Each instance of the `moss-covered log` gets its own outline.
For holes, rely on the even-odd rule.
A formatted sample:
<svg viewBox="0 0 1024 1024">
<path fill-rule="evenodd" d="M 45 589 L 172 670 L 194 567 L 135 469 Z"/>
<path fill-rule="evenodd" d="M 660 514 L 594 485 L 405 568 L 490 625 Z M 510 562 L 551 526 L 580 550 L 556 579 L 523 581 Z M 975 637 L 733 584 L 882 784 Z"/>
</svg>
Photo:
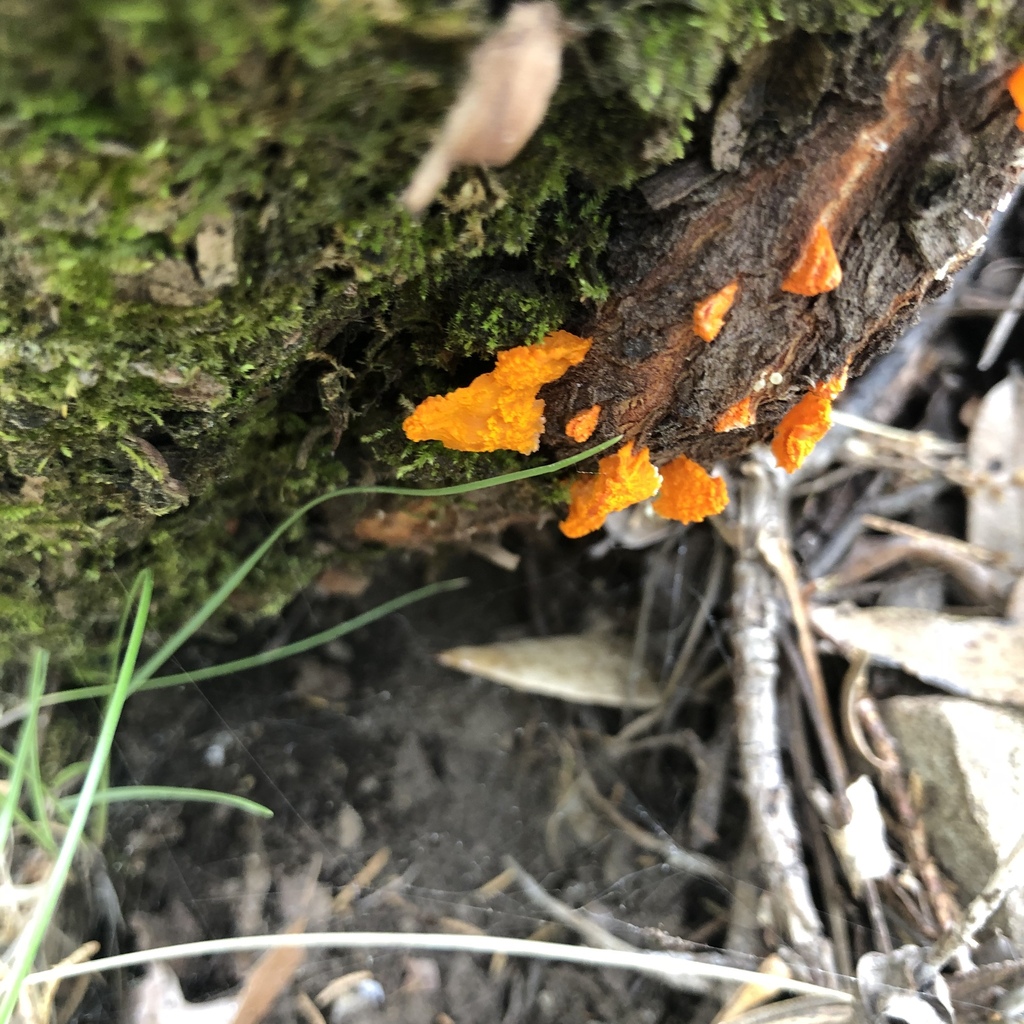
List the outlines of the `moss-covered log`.
<svg viewBox="0 0 1024 1024">
<path fill-rule="evenodd" d="M 769 430 L 806 381 L 881 343 L 918 302 L 935 268 L 969 245 L 1009 178 L 1016 138 L 1004 74 L 1024 48 L 1023 16 L 1015 3 L 866 3 L 862 0 L 708 0 L 619 5 L 580 0 L 565 11 L 585 32 L 567 51 L 561 84 L 542 128 L 507 170 L 459 172 L 419 222 L 395 203 L 459 84 L 466 55 L 496 13 L 475 0 L 439 5 L 413 0 L 10 0 L 0 11 L 0 656 L 43 640 L 69 657 L 118 614 L 125 580 L 143 563 L 157 571 L 159 624 L 176 621 L 280 514 L 350 475 L 429 482 L 479 476 L 510 460 L 461 456 L 405 442 L 399 423 L 414 401 L 465 382 L 498 350 L 561 327 L 595 331 L 593 356 L 549 391 L 549 453 L 568 444 L 557 430 L 585 393 L 612 409 L 601 430 L 629 429 L 662 458 L 683 450 L 708 463 Z M 810 222 L 850 169 L 857 133 L 883 124 L 891 152 L 870 163 L 836 220 L 845 287 L 819 300 L 780 298 L 775 286 Z M 289 597 L 330 551 L 297 534 L 239 601 L 263 610 Z M 673 331 L 727 271 L 744 282 L 728 330 L 711 348 Z M 708 425 L 771 368 L 785 377 L 751 430 L 715 435 Z M 642 186 L 639 180 L 685 157 Z"/>
</svg>

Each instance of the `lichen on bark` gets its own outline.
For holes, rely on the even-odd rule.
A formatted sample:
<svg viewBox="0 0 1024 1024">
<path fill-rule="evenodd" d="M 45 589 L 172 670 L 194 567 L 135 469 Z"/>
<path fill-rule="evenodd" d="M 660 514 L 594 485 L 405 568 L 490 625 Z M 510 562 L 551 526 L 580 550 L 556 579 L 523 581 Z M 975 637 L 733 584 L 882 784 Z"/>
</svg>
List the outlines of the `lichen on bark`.
<svg viewBox="0 0 1024 1024">
<path fill-rule="evenodd" d="M 479 475 L 504 461 L 408 447 L 398 425 L 415 401 L 469 380 L 495 351 L 589 319 L 608 286 L 603 259 L 614 213 L 633 202 L 622 190 L 660 165 L 683 154 L 723 91 L 724 75 L 756 47 L 796 32 L 862 32 L 888 5 L 857 0 L 727 0 L 618 6 L 579 1 L 566 11 L 587 33 L 567 53 L 563 79 L 543 128 L 509 169 L 499 172 L 460 171 L 422 222 L 413 221 L 394 203 L 458 86 L 463 60 L 493 14 L 472 0 L 441 6 L 421 0 L 74 0 L 9 0 L 0 12 L 0 565 L 0 659 L 42 640 L 72 660 L 117 616 L 125 582 L 142 563 L 155 568 L 160 595 L 157 626 L 178 621 L 273 520 L 354 471 L 429 481 Z M 268 610 L 292 595 L 318 563 L 309 539 L 298 534 L 272 560 L 237 608 Z M 955 22 L 978 61 L 1023 43 L 1012 3 L 964 4 Z M 942 4 L 903 5 L 929 24 L 952 17 Z"/>
</svg>

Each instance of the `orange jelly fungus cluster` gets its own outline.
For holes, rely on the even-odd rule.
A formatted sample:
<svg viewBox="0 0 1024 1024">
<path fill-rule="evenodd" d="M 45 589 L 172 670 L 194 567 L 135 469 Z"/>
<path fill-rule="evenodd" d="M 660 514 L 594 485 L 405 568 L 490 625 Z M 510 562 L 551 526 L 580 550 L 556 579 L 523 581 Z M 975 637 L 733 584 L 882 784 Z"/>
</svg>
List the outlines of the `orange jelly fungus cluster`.
<svg viewBox="0 0 1024 1024">
<path fill-rule="evenodd" d="M 739 288 L 739 281 L 735 280 L 697 304 L 693 313 L 693 325 L 695 333 L 706 342 L 712 342 L 724 327 L 724 318 L 731 308 Z"/>
<path fill-rule="evenodd" d="M 486 452 L 507 448 L 527 455 L 537 450 L 544 425 L 544 402 L 536 397 L 541 386 L 561 377 L 567 369 L 583 360 L 592 344 L 592 339 L 583 339 L 564 331 L 555 331 L 537 345 L 519 347 L 499 353 L 494 370 L 477 377 L 470 385 L 442 396 L 432 396 L 423 401 L 403 423 L 405 434 L 412 441 L 439 440 L 447 447 L 461 451 Z"/>
<path fill-rule="evenodd" d="M 832 402 L 845 386 L 847 374 L 845 369 L 842 374 L 831 380 L 817 385 L 800 400 L 783 418 L 777 428 L 770 447 L 778 465 L 790 474 L 799 468 L 807 457 L 831 426 L 831 416 Z"/>
<path fill-rule="evenodd" d="M 583 443 L 591 437 L 597 425 L 601 411 L 601 406 L 597 404 L 576 414 L 566 423 L 565 434 L 570 438 L 578 443 Z"/>
<path fill-rule="evenodd" d="M 725 432 L 745 428 L 753 425 L 756 421 L 756 414 L 753 408 L 751 397 L 747 396 L 731 406 L 718 418 L 714 425 L 715 432 Z"/>
<path fill-rule="evenodd" d="M 624 509 L 654 495 L 659 489 L 662 478 L 650 461 L 649 451 L 646 447 L 634 454 L 631 441 L 617 451 L 599 460 L 597 475 L 577 477 L 570 487 L 570 505 L 568 517 L 559 526 L 563 534 L 571 539 L 581 537 L 599 528 L 610 513 Z"/>
<path fill-rule="evenodd" d="M 695 462 L 682 455 L 661 468 L 662 482 L 661 492 L 652 507 L 658 515 L 685 523 L 699 522 L 722 511 L 728 503 L 727 487 L 723 479 L 710 476 L 704 468 Z"/>
<path fill-rule="evenodd" d="M 798 258 L 781 287 L 783 291 L 810 297 L 834 290 L 842 281 L 842 269 L 835 251 L 828 228 L 823 221 L 818 220 L 810 233 Z"/>
<path fill-rule="evenodd" d="M 1008 85 L 1008 89 L 1016 107 L 1020 113 L 1016 122 L 1017 127 L 1024 130 L 1024 63 L 1016 68 L 1009 78 Z"/>
</svg>

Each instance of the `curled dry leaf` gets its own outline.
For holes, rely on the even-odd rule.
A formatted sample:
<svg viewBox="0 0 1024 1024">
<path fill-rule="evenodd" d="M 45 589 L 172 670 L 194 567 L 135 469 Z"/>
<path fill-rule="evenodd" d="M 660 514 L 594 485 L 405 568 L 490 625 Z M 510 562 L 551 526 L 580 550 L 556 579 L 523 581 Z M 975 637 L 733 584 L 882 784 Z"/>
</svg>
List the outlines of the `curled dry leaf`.
<svg viewBox="0 0 1024 1024">
<path fill-rule="evenodd" d="M 844 651 L 863 650 L 875 661 L 900 668 L 924 681 L 957 695 L 990 702 L 1024 706 L 1024 627 L 983 616 L 958 616 L 924 609 L 893 607 L 860 608 L 849 606 L 813 608 L 811 616 L 815 628 Z"/>
<path fill-rule="evenodd" d="M 587 634 L 528 639 L 477 646 L 460 646 L 440 653 L 437 660 L 443 665 L 527 692 L 577 703 L 636 709 L 651 708 L 658 704 L 660 697 L 652 679 L 644 672 L 631 684 L 631 658 L 628 644 L 604 634 Z"/>
<path fill-rule="evenodd" d="M 468 79 L 448 113 L 439 139 L 423 159 L 400 201 L 414 215 L 426 208 L 454 168 L 463 164 L 500 168 L 514 159 L 542 122 L 560 77 L 562 50 L 566 32 L 558 7 L 551 1 L 513 3 L 500 27 L 477 47 L 471 55 Z"/>
</svg>

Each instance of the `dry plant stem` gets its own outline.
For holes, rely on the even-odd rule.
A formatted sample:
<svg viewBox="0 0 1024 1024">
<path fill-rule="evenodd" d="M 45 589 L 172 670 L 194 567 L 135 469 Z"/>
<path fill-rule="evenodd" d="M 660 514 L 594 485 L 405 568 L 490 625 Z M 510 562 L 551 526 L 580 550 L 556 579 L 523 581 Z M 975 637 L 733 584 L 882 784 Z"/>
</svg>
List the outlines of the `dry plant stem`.
<svg viewBox="0 0 1024 1024">
<path fill-rule="evenodd" d="M 887 955 L 893 952 L 892 938 L 885 920 L 884 914 L 878 892 L 876 880 L 868 877 L 864 882 L 864 896 L 870 917 L 878 950 Z"/>
<path fill-rule="evenodd" d="M 828 700 L 815 646 L 815 664 L 818 670 L 818 682 L 821 688 L 820 693 L 811 666 L 805 659 L 803 649 L 798 649 L 787 629 L 783 628 L 780 633 L 780 641 L 797 682 L 823 754 L 837 819 L 829 824 L 845 824 L 849 819 L 850 810 L 846 793 L 848 770 L 834 727 L 828 703 L 822 704 L 821 699 Z M 806 619 L 806 606 L 803 613 Z"/>
<path fill-rule="evenodd" d="M 659 854 L 668 865 L 682 872 L 715 880 L 727 887 L 731 880 L 728 874 L 716 863 L 707 857 L 684 850 L 667 838 L 661 838 L 648 832 L 624 816 L 613 803 L 601 794 L 589 772 L 582 771 L 578 780 L 581 791 L 587 799 L 635 843 L 643 848 Z"/>
<path fill-rule="evenodd" d="M 734 569 L 733 630 L 735 693 L 740 769 L 751 818 L 751 826 L 768 886 L 782 931 L 805 962 L 831 978 L 834 971 L 833 954 L 811 896 L 808 874 L 800 855 L 801 841 L 793 811 L 793 801 L 782 765 L 777 708 L 779 609 L 770 574 L 761 559 L 759 542 L 763 524 L 779 517 L 779 500 L 768 467 L 752 459 L 745 465 L 745 476 L 740 489 L 740 547 Z"/>
<path fill-rule="evenodd" d="M 1010 303 L 1000 314 L 985 344 L 977 365 L 978 370 L 987 371 L 995 364 L 1020 318 L 1024 299 L 1024 277 L 1022 277 L 1010 299 Z"/>
<path fill-rule="evenodd" d="M 965 453 L 964 443 L 947 441 L 928 431 L 919 431 L 907 430 L 876 422 L 833 408 L 832 415 L 833 423 L 857 432 L 873 436 L 890 442 L 890 446 L 896 448 L 914 460 L 918 460 L 923 456 L 933 455 L 951 457 L 963 457 Z"/>
<path fill-rule="evenodd" d="M 792 617 L 796 628 L 802 665 L 799 658 L 793 658 L 794 665 L 806 686 L 805 693 L 808 709 L 831 780 L 832 793 L 836 804 L 838 823 L 845 824 L 851 814 L 845 791 L 848 778 L 848 770 L 833 724 L 822 670 L 796 565 L 793 556 L 782 508 L 783 496 L 776 491 L 771 482 L 775 479 L 765 471 L 764 503 L 767 514 L 758 524 L 755 537 L 757 549 L 779 579 L 790 605 Z"/>
<path fill-rule="evenodd" d="M 699 606 L 694 615 L 692 623 L 668 681 L 666 692 L 671 696 L 680 684 L 690 665 L 714 606 L 718 599 L 724 577 L 725 561 L 725 548 L 716 532 L 714 536 L 714 551 L 705 586 Z"/>
<path fill-rule="evenodd" d="M 806 833 L 809 837 L 818 879 L 824 898 L 832 940 L 834 944 L 837 969 L 841 975 L 850 976 L 854 974 L 854 963 L 847 929 L 848 925 L 843 896 L 838 880 L 831 847 L 822 829 L 820 818 L 812 802 L 804 798 L 805 819 L 810 819 Z M 790 750 L 798 791 L 804 794 L 810 793 L 815 783 L 806 728 L 799 696 L 791 684 L 786 689 L 791 735 Z"/>
<path fill-rule="evenodd" d="M 933 915 L 942 933 L 949 934 L 956 926 L 960 916 L 959 908 L 949 891 L 930 853 L 924 828 L 909 793 L 895 742 L 881 718 L 874 700 L 869 696 L 862 696 L 856 703 L 855 708 L 858 721 L 874 753 L 872 763 L 876 768 L 880 785 L 896 815 L 901 833 L 899 837 L 908 861 L 927 892 Z M 885 767 L 878 767 L 880 761 Z"/>
<path fill-rule="evenodd" d="M 556 921 L 577 932 L 591 947 L 635 953 L 640 952 L 637 948 L 613 935 L 585 914 L 573 909 L 552 896 L 509 855 L 502 859 L 515 871 L 526 895 L 542 911 Z M 713 990 L 711 983 L 701 978 L 681 977 L 669 983 L 674 989 L 697 994 L 706 994 Z"/>
<path fill-rule="evenodd" d="M 904 515 L 916 509 L 925 507 L 951 486 L 944 477 L 934 476 L 925 481 L 888 494 L 872 493 L 875 482 L 863 498 L 858 501 L 840 528 L 834 531 L 831 537 L 807 568 L 807 575 L 813 579 L 823 576 L 834 569 L 851 548 L 864 529 L 862 518 L 863 514 L 875 513 L 886 516 Z M 875 479 L 884 484 L 886 478 L 879 476 Z"/>
<path fill-rule="evenodd" d="M 508 855 L 503 858 L 503 862 L 515 873 L 526 895 L 537 907 L 554 920 L 577 932 L 588 944 L 597 948 L 636 951 L 635 947 L 613 935 L 581 912 L 570 907 L 547 892 L 534 877 L 527 872 L 515 859 Z"/>
<path fill-rule="evenodd" d="M 854 1001 L 850 994 L 793 979 L 774 978 L 726 965 L 688 959 L 678 954 L 660 952 L 604 950 L 547 942 L 483 935 L 468 935 L 373 932 L 329 932 L 236 937 L 188 943 L 108 957 L 82 964 L 61 965 L 28 975 L 24 984 L 33 985 L 152 963 L 204 955 L 259 951 L 277 948 L 310 949 L 395 949 L 484 954 L 504 953 L 511 956 L 635 971 L 668 984 L 685 975 L 740 984 L 775 984 L 779 990 L 821 996 L 849 1005 Z"/>
<path fill-rule="evenodd" d="M 972 945 L 974 936 L 980 931 L 999 908 L 1008 893 L 1024 885 L 1024 834 L 1022 834 L 1013 849 L 996 869 L 978 896 L 969 904 L 959 927 L 949 930 L 936 945 L 928 958 L 929 963 L 937 969 L 941 968 L 962 950 Z"/>
</svg>

